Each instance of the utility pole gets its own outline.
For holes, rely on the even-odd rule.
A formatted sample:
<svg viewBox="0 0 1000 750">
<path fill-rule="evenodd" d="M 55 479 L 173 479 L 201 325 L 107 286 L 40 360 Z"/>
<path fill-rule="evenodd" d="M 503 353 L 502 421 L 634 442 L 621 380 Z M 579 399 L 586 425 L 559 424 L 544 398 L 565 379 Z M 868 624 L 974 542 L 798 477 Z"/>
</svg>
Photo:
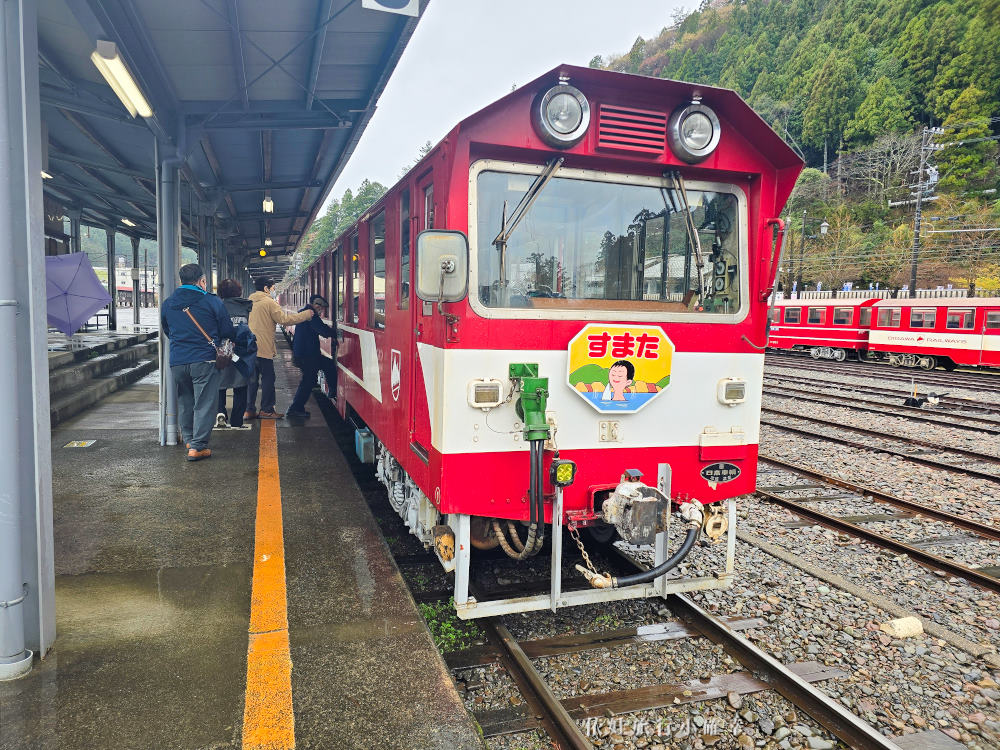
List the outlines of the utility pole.
<svg viewBox="0 0 1000 750">
<path fill-rule="evenodd" d="M 929 128 L 925 127 L 922 132 L 919 164 L 915 198 L 914 230 L 911 257 L 911 266 L 909 295 L 912 299 L 916 296 L 917 270 L 920 247 L 920 232 L 921 228 L 923 195 L 925 190 L 925 175 L 929 153 L 938 149 L 932 142 L 934 134 L 944 133 L 942 128 Z"/>
<path fill-rule="evenodd" d="M 798 264 L 796 288 L 801 299 L 802 289 L 803 291 L 803 276 L 804 252 L 807 214 L 807 210 L 803 210 L 801 235 L 800 243 L 799 264 Z"/>
</svg>

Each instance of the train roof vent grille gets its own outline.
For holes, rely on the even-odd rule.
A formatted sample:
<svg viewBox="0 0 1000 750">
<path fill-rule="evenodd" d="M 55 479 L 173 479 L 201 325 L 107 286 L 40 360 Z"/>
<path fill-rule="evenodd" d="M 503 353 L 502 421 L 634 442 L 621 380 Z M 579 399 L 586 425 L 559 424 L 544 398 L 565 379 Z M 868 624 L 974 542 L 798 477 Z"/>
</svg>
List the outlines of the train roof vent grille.
<svg viewBox="0 0 1000 750">
<path fill-rule="evenodd" d="M 664 153 L 666 142 L 667 114 L 660 112 L 601 104 L 598 128 L 598 144 L 600 148 L 625 150 L 651 154 Z"/>
</svg>

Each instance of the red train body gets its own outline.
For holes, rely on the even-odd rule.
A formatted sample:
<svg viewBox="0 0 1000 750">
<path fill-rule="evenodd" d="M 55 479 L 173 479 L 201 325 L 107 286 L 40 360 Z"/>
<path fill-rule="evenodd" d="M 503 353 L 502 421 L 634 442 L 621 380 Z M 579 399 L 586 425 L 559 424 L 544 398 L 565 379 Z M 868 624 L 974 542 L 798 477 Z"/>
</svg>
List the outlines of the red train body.
<svg viewBox="0 0 1000 750">
<path fill-rule="evenodd" d="M 612 521 L 608 504 L 631 469 L 670 498 L 669 506 L 709 504 L 754 491 L 766 312 L 776 268 L 781 210 L 801 168 L 800 160 L 735 93 L 727 90 L 562 65 L 461 122 L 284 293 L 289 307 L 304 303 L 310 292 L 331 298 L 341 341 L 332 355 L 338 363 L 337 409 L 368 428 L 377 443 L 379 474 L 413 533 L 429 544 L 433 526 L 443 563 L 448 553 L 439 531 L 445 527 L 457 536 L 457 607 L 465 617 L 551 605 L 535 601 L 484 607 L 461 587 L 467 546 L 495 546 L 495 533 L 531 520 L 532 407 L 545 410 L 537 430 L 548 431 L 540 471 L 545 523 L 583 527 Z M 418 267 L 425 248 L 467 239 L 471 249 L 447 283 L 467 282 L 468 293 L 453 301 L 436 299 L 438 266 Z M 554 483 L 552 463 L 574 461 L 574 480 L 565 488 Z M 560 132 L 566 113 L 588 110 L 572 133 Z M 687 589 L 729 584 L 731 567 L 718 579 L 696 579 Z M 552 596 L 552 607 L 583 602 L 577 599 Z M 418 298 L 423 271 L 433 290 Z M 543 393 L 540 408 L 525 385 Z"/>
<path fill-rule="evenodd" d="M 858 300 L 796 300 L 779 302 L 775 305 L 768 343 L 771 348 L 808 350 L 814 358 L 827 358 L 843 361 L 851 351 L 861 359 L 886 362 L 894 366 L 953 369 L 957 366 L 1000 367 L 1000 298 L 922 298 L 918 299 Z"/>
</svg>

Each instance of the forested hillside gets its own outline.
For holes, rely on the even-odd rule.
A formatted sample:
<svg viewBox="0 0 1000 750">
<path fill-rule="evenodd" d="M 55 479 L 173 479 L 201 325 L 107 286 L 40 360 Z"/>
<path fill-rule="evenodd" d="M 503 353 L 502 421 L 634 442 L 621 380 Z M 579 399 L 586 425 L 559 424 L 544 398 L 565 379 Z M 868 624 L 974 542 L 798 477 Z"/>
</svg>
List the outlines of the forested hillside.
<svg viewBox="0 0 1000 750">
<path fill-rule="evenodd" d="M 1000 239 L 997 194 L 998 170 L 996 137 L 1000 120 L 1000 0 L 914 2 L 907 0 L 757 0 L 707 0 L 696 12 L 678 17 L 654 39 L 637 39 L 630 52 L 607 61 L 595 56 L 591 66 L 725 86 L 736 90 L 805 158 L 808 165 L 788 209 L 796 218 L 786 243 L 801 249 L 802 225 L 806 232 L 804 273 L 792 267 L 798 258 L 786 252 L 785 273 L 803 276 L 807 286 L 874 283 L 898 285 L 908 280 L 913 206 L 890 208 L 889 203 L 910 199 L 917 179 L 923 125 L 941 126 L 928 149 L 928 168 L 924 173 L 927 220 L 921 234 L 919 286 L 967 285 L 980 292 L 1000 288 Z M 830 228 L 825 236 L 817 230 L 823 219 Z"/>
</svg>

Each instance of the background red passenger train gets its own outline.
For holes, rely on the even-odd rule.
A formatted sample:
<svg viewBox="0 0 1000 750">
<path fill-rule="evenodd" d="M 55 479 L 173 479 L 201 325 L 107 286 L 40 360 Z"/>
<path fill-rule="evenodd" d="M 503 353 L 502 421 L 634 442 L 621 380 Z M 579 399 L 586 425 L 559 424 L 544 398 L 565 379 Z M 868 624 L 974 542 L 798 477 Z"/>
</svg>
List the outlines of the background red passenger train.
<svg viewBox="0 0 1000 750">
<path fill-rule="evenodd" d="M 733 91 L 562 65 L 462 121 L 326 251 L 284 295 L 289 306 L 301 305 L 311 292 L 329 297 L 339 330 L 337 409 L 358 426 L 358 455 L 373 462 L 393 505 L 416 535 L 456 574 L 455 605 L 463 618 L 728 585 L 733 575 L 733 546 L 717 575 L 668 579 L 663 573 L 690 551 L 699 534 L 721 539 L 736 521 L 733 503 L 716 504 L 754 490 L 767 304 L 775 273 L 780 211 L 801 168 L 801 161 Z M 596 590 L 561 591 L 561 526 L 657 545 L 656 569 L 633 580 L 586 572 Z M 551 538 L 554 576 L 550 595 L 478 603 L 468 592 L 469 550 L 496 547 L 521 560 L 537 553 Z M 664 522 L 672 513 L 685 531 L 683 545 L 669 560 Z"/>
<path fill-rule="evenodd" d="M 827 358 L 843 361 L 851 351 L 867 361 L 883 361 L 893 366 L 916 367 L 929 370 L 939 366 L 950 370 L 957 366 L 1000 367 L 1000 298 L 950 298 L 867 300 L 799 300 L 779 302 L 773 308 L 769 346 L 778 349 L 795 349 L 807 351 L 815 358 Z"/>
</svg>

